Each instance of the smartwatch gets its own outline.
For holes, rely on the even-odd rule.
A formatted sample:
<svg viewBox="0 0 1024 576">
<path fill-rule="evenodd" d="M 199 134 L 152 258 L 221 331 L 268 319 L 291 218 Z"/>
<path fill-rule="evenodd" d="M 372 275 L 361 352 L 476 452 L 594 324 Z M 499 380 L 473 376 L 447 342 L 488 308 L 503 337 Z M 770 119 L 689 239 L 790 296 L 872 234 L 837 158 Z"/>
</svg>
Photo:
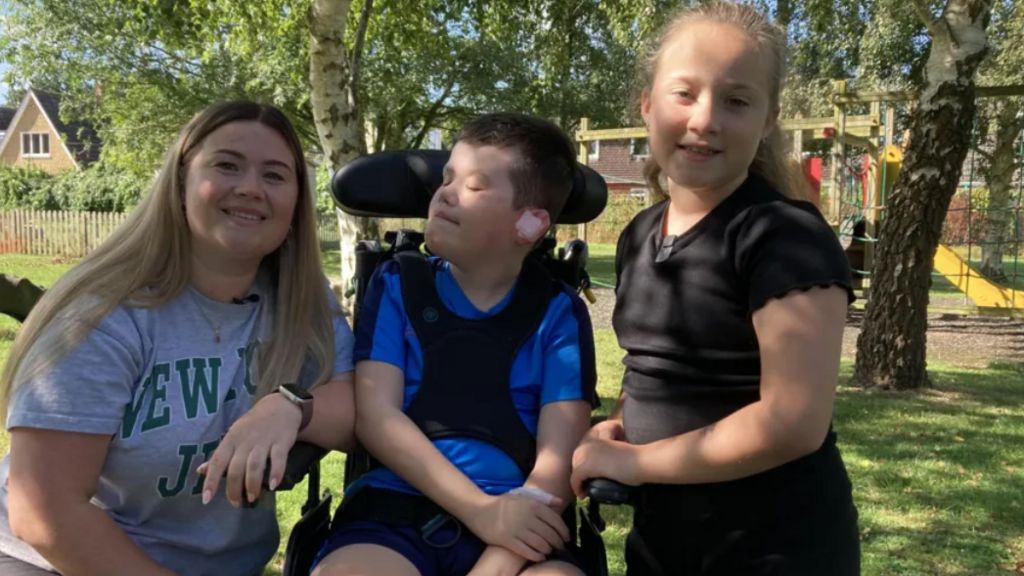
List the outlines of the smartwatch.
<svg viewBox="0 0 1024 576">
<path fill-rule="evenodd" d="M 286 383 L 279 386 L 276 391 L 288 401 L 300 408 L 301 412 L 301 422 L 298 430 L 301 431 L 308 425 L 313 415 L 313 396 L 307 391 L 293 383 Z"/>
</svg>

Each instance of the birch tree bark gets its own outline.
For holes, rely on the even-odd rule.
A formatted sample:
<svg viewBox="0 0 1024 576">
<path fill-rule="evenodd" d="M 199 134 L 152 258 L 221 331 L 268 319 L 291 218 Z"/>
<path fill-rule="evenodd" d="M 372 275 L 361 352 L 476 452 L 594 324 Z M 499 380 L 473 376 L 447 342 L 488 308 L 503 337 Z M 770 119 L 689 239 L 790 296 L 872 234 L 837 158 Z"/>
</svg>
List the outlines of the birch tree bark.
<svg viewBox="0 0 1024 576">
<path fill-rule="evenodd" d="M 353 49 L 349 53 L 345 46 L 345 34 L 351 1 L 347 0 L 313 0 L 309 10 L 311 103 L 314 122 L 325 159 L 329 163 L 332 173 L 365 151 L 364 133 L 356 100 L 360 71 L 363 43 L 368 15 L 372 8 L 372 0 L 364 1 Z M 357 238 L 376 237 L 375 225 L 370 219 L 354 217 L 337 210 L 340 238 L 341 266 L 340 272 L 344 288 L 348 289 L 355 272 L 355 246 Z M 346 310 L 351 308 L 350 298 L 345 297 L 341 304 Z"/>
<path fill-rule="evenodd" d="M 1017 156 L 1016 143 L 1024 127 L 1024 106 L 1016 99 L 1006 99 L 994 104 L 995 112 L 995 133 L 993 150 L 985 153 L 983 171 L 988 188 L 988 206 L 982 239 L 982 260 L 978 271 L 995 281 L 1003 281 L 1007 279 L 1002 266 L 1003 255 L 1007 252 L 1006 244 L 1009 240 L 1010 223 L 1013 215 L 1011 201 L 1013 189 L 1013 175 L 1020 166 L 1022 159 Z"/>
<path fill-rule="evenodd" d="M 925 361 L 928 294 L 934 258 L 946 212 L 959 180 L 960 172 L 970 144 L 969 136 L 975 112 L 975 74 L 987 51 L 986 29 L 992 7 L 992 0 L 948 0 L 940 16 L 934 19 L 925 0 L 913 0 L 912 7 L 927 25 L 932 44 L 926 68 L 926 81 L 911 122 L 911 138 L 903 166 L 890 197 L 875 254 L 870 298 L 857 344 L 857 354 L 853 380 L 856 385 L 902 389 L 920 388 L 929 384 Z"/>
</svg>

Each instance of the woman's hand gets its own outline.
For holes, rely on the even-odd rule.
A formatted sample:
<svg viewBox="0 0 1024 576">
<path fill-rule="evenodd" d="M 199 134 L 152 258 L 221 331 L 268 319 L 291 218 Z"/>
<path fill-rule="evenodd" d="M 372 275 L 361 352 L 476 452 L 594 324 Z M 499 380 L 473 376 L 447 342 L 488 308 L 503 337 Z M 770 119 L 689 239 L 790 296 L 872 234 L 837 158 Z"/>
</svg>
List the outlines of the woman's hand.
<svg viewBox="0 0 1024 576">
<path fill-rule="evenodd" d="M 209 460 L 199 467 L 198 472 L 206 476 L 203 487 L 203 502 L 208 503 L 217 491 L 222 476 L 226 475 L 225 495 L 233 505 L 240 506 L 243 502 L 243 487 L 249 502 L 255 502 L 261 494 L 263 476 L 269 457 L 270 463 L 269 488 L 274 489 L 279 484 L 285 472 L 288 453 L 295 442 L 302 417 L 301 410 L 278 393 L 271 393 L 261 399 L 244 415 L 232 425 Z"/>
<path fill-rule="evenodd" d="M 579 499 L 586 498 L 584 483 L 593 478 L 606 478 L 627 485 L 634 486 L 644 483 L 638 472 L 637 458 L 641 448 L 621 440 L 621 424 L 616 421 L 607 421 L 594 426 L 574 452 L 572 461 L 573 467 L 570 482 L 573 490 Z"/>
</svg>

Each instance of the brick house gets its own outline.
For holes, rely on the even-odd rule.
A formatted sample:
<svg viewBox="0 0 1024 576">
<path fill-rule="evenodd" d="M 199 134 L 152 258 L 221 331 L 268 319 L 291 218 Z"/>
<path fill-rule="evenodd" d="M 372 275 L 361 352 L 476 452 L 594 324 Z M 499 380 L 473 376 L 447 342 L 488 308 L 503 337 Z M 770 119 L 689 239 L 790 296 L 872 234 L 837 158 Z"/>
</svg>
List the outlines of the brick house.
<svg viewBox="0 0 1024 576">
<path fill-rule="evenodd" d="M 588 165 L 603 176 L 608 185 L 609 194 L 628 194 L 641 197 L 647 194 L 648 188 L 643 175 L 643 167 L 649 155 L 647 139 L 642 138 L 634 139 L 598 140 L 588 142 Z"/>
<path fill-rule="evenodd" d="M 12 115 L 9 108 L 0 109 L 0 164 L 16 166 L 31 166 L 52 174 L 68 170 L 82 169 L 99 158 L 100 142 L 91 125 L 85 122 L 64 123 L 59 115 L 60 101 L 58 95 L 30 88 Z"/>
</svg>

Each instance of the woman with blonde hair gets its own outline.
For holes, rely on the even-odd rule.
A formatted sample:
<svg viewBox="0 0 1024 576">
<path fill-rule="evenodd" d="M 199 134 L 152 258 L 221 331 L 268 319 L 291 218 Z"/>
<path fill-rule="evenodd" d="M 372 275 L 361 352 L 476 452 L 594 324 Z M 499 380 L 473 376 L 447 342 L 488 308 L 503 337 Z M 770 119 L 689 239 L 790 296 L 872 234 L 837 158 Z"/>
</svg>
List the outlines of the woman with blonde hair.
<svg viewBox="0 0 1024 576">
<path fill-rule="evenodd" d="M 573 485 L 579 494 L 587 478 L 603 477 L 638 486 L 633 528 L 626 542 L 627 575 L 776 576 L 852 576 L 859 573 L 857 514 L 831 422 L 846 310 L 852 298 L 850 270 L 837 238 L 815 207 L 804 201 L 787 169 L 778 122 L 786 36 L 752 7 L 730 2 L 710 2 L 684 11 L 670 21 L 646 65 L 640 109 L 648 128 L 651 153 L 649 183 L 667 191 L 667 199 L 638 214 L 621 234 L 616 253 L 616 301 L 613 324 L 626 364 L 620 403 L 608 420 L 592 428 L 574 454 Z"/>
<path fill-rule="evenodd" d="M 353 441 L 351 334 L 321 271 L 307 168 L 299 141 L 287 117 L 274 107 L 242 101 L 212 105 L 195 116 L 182 130 L 166 157 L 150 193 L 106 242 L 63 276 L 36 306 L 16 338 L 0 380 L 0 407 L 10 434 L 10 453 L 0 466 L 0 567 L 3 574 L 249 575 L 258 574 L 276 551 L 279 537 L 272 494 L 259 494 L 264 470 L 269 457 L 271 488 L 282 478 L 287 452 L 297 438 L 331 448 L 346 449 Z M 226 471 L 226 490 L 217 489 Z"/>
</svg>

